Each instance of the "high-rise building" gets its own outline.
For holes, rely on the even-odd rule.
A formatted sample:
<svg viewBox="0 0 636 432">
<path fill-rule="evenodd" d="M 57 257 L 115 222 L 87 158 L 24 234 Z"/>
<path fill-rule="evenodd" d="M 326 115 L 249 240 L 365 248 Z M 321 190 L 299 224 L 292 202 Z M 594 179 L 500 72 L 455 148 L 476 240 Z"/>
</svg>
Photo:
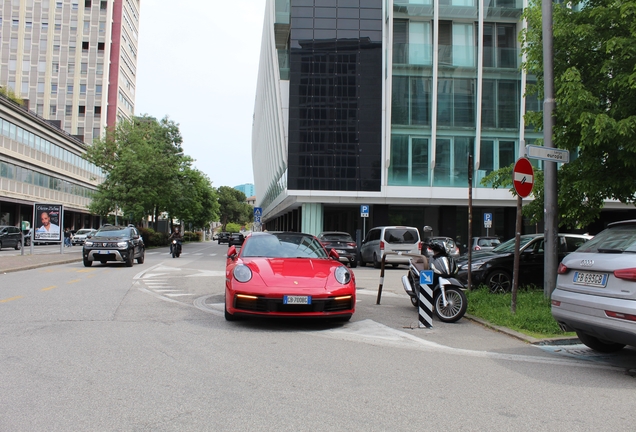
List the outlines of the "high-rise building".
<svg viewBox="0 0 636 432">
<path fill-rule="evenodd" d="M 246 198 L 251 197 L 254 195 L 254 184 L 248 183 L 249 184 L 244 184 L 236 186 L 234 186 L 234 189 L 238 190 L 244 193 L 246 197 Z"/>
<path fill-rule="evenodd" d="M 135 90 L 140 0 L 0 0 L 0 85 L 9 89 L 26 102 L 29 109 L 42 117 L 59 125 L 62 129 L 88 143 L 101 135 L 107 126 L 114 125 L 119 118 L 130 118 L 134 112 Z"/>
<path fill-rule="evenodd" d="M 447 235 L 466 243 L 468 236 L 469 154 L 472 158 L 473 235 L 498 235 L 508 238 L 514 236 L 516 201 L 508 189 L 495 189 L 480 182 L 490 172 L 513 164 L 526 146 L 543 136 L 523 119 L 526 111 L 540 111 L 543 103 L 534 96 L 525 97 L 526 89 L 537 79 L 521 70 L 521 49 L 518 37 L 524 26 L 522 11 L 526 0 L 267 0 L 253 126 L 253 161 L 257 206 L 262 207 L 265 227 L 272 230 L 299 230 L 315 234 L 323 230 L 355 231 L 381 225 L 433 226 L 435 235 Z"/>
</svg>

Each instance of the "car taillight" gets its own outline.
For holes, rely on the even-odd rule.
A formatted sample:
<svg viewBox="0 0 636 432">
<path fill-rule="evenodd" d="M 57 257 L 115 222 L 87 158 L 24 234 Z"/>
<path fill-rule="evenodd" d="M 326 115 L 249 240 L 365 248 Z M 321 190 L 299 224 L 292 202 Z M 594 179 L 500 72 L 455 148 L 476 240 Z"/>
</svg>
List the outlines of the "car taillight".
<svg viewBox="0 0 636 432">
<path fill-rule="evenodd" d="M 418 242 L 418 249 L 420 252 L 421 254 L 422 246 L 422 242 L 420 242 L 422 241 Z"/>
<path fill-rule="evenodd" d="M 613 273 L 616 278 L 618 278 L 631 281 L 636 281 L 636 268 L 626 268 L 628 269 L 623 269 L 617 270 Z"/>
<path fill-rule="evenodd" d="M 357 244 L 353 242 L 349 242 L 348 244 L 347 242 L 347 246 L 352 247 L 356 247 L 357 245 Z"/>
<path fill-rule="evenodd" d="M 559 274 L 564 274 L 568 272 L 570 270 L 562 263 L 560 263 L 558 267 L 557 272 Z"/>
<path fill-rule="evenodd" d="M 551 300 L 551 304 L 554 306 L 559 307 L 561 304 L 561 302 L 556 300 Z"/>
<path fill-rule="evenodd" d="M 636 321 L 636 317 L 635 315 L 620 313 L 621 312 L 607 311 L 606 309 L 605 314 L 609 317 L 626 320 L 631 321 Z"/>
<path fill-rule="evenodd" d="M 380 250 L 384 250 L 385 248 L 384 241 L 380 241 Z"/>
<path fill-rule="evenodd" d="M 477 245 L 477 246 L 474 247 L 474 250 L 477 251 L 481 250 L 481 247 Z"/>
</svg>

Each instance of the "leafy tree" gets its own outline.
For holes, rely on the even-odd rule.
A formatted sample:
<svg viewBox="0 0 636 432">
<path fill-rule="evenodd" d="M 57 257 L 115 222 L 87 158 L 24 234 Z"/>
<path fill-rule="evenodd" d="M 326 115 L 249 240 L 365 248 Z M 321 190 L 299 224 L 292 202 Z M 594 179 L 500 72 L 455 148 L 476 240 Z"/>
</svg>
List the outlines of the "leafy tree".
<svg viewBox="0 0 636 432">
<path fill-rule="evenodd" d="M 211 221 L 218 220 L 219 216 L 219 204 L 216 190 L 212 187 L 211 182 L 205 174 L 195 169 L 186 166 L 179 174 L 179 182 L 175 187 L 179 190 L 177 199 L 168 205 L 167 210 L 171 217 L 190 223 L 195 227 L 201 228 L 207 226 Z"/>
<path fill-rule="evenodd" d="M 246 201 L 246 197 L 244 193 L 238 190 L 228 186 L 221 186 L 218 190 L 218 197 L 220 208 L 220 222 L 222 223 L 224 232 L 226 230 L 226 226 L 230 221 L 242 225 L 252 220 L 253 216 L 253 209 Z"/>
<path fill-rule="evenodd" d="M 191 158 L 183 155 L 182 140 L 177 124 L 166 118 L 159 121 L 147 115 L 129 120 L 121 120 L 114 130 L 109 130 L 103 139 L 97 139 L 87 151 L 86 158 L 104 171 L 106 175 L 104 182 L 99 185 L 90 207 L 92 212 L 102 215 L 120 211 L 127 217 L 132 216 L 133 221 L 140 221 L 150 215 L 165 211 L 176 201 L 182 197 L 183 191 L 181 187 L 182 174 L 191 165 Z"/>
<path fill-rule="evenodd" d="M 636 195 L 636 64 L 636 1 L 590 0 L 580 4 L 568 3 L 569 7 L 553 3 L 554 77 L 556 105 L 554 113 L 554 146 L 570 151 L 571 161 L 558 169 L 558 192 L 559 222 L 561 226 L 582 227 L 591 223 L 598 217 L 606 199 L 615 199 L 627 204 L 634 204 Z M 524 13 L 529 28 L 521 33 L 523 51 L 527 57 L 524 67 L 529 73 L 537 76 L 537 86 L 527 88 L 529 94 L 535 92 L 543 99 L 543 55 L 541 13 L 541 1 L 533 0 Z M 535 184 L 534 192 L 536 201 L 523 210 L 537 221 L 543 214 L 543 187 Z M 512 185 L 511 177 L 505 173 L 508 167 L 484 179 L 484 183 L 505 185 L 506 177 Z M 542 113 L 526 113 L 526 121 L 542 128 Z"/>
</svg>

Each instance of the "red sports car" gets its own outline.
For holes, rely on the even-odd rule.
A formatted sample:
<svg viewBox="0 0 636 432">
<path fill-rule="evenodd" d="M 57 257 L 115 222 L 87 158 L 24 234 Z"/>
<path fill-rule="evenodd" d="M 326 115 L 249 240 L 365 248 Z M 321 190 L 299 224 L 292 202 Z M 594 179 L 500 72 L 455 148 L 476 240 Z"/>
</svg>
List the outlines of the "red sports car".
<svg viewBox="0 0 636 432">
<path fill-rule="evenodd" d="M 333 251 L 329 254 L 315 236 L 307 234 L 288 232 L 264 232 L 252 234 L 246 238 L 240 252 L 233 246 L 229 248 L 226 267 L 225 319 L 231 321 L 240 316 L 295 317 L 314 317 L 335 318 L 345 321 L 350 319 L 355 310 L 356 294 L 355 278 L 348 268 L 339 262 L 337 252 Z"/>
</svg>

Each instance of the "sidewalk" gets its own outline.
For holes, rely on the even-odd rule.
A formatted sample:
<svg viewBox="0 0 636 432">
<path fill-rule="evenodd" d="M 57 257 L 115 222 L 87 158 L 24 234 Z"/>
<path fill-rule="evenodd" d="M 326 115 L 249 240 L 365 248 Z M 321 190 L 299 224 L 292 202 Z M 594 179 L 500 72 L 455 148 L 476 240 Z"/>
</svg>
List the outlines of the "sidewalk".
<svg viewBox="0 0 636 432">
<path fill-rule="evenodd" d="M 72 248 L 65 249 L 63 254 L 57 253 L 37 253 L 33 255 L 29 254 L 29 248 L 26 248 L 23 255 L 0 256 L 0 273 L 6 273 L 32 269 L 41 267 L 59 264 L 78 262 L 82 260 L 81 252 L 81 248 L 72 249 Z"/>
</svg>

